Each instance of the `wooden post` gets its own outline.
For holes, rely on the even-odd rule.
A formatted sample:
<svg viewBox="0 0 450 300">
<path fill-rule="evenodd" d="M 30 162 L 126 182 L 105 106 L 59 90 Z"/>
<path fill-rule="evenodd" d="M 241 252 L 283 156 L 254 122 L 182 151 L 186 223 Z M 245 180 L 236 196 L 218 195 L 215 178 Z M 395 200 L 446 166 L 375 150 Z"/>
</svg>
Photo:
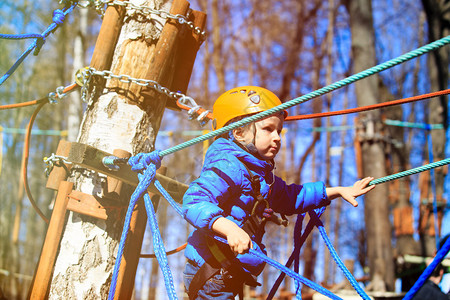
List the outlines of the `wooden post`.
<svg viewBox="0 0 450 300">
<path fill-rule="evenodd" d="M 171 88 L 182 93 L 186 93 L 192 70 L 198 50 L 203 41 L 202 36 L 194 32 L 188 28 L 185 29 L 179 42 L 176 53 L 176 58 L 177 71 L 174 76 L 173 83 Z M 190 15 L 189 21 L 193 22 L 193 26 L 201 29 L 205 27 L 206 23 L 206 14 L 199 11 L 193 10 Z"/>
<path fill-rule="evenodd" d="M 65 181 L 62 181 L 59 188 L 52 215 L 49 224 L 40 259 L 37 270 L 35 274 L 35 279 L 32 288 L 30 299 L 42 300 L 46 298 L 51 279 L 53 269 L 65 221 L 66 209 L 68 201 L 68 194 L 72 191 L 73 183 Z"/>
<path fill-rule="evenodd" d="M 176 51 L 180 44 L 179 40 L 180 26 L 175 19 L 169 19 L 164 27 L 155 49 L 154 54 L 151 58 L 148 70 L 145 78 L 149 80 L 153 80 L 166 87 L 172 87 L 171 83 L 178 72 L 182 72 L 182 68 L 177 66 L 174 74 L 171 74 L 173 71 L 170 65 L 176 63 Z M 167 97 L 157 92 L 152 88 L 144 88 L 141 92 L 145 99 L 153 101 L 151 106 L 157 111 L 163 111 L 166 105 Z M 175 14 L 186 15 L 189 9 L 189 3 L 185 0 L 174 0 L 169 13 Z M 155 99 L 158 99 L 159 104 L 155 106 Z M 157 120 L 158 124 L 161 120 Z M 162 119 L 162 112 L 160 115 Z M 172 75 L 175 76 L 171 78 Z"/>
<path fill-rule="evenodd" d="M 116 44 L 123 25 L 123 21 L 125 14 L 126 10 L 124 6 L 113 5 L 115 6 L 108 6 L 105 13 L 97 40 L 91 60 L 91 67 L 101 71 L 106 70 L 110 68 Z"/>
</svg>

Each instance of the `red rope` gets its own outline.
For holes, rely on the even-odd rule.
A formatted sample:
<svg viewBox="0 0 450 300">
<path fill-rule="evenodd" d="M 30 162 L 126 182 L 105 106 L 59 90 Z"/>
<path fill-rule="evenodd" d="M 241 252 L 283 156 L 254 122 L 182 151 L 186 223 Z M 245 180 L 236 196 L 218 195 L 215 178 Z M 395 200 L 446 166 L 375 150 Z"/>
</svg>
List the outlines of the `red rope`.
<svg viewBox="0 0 450 300">
<path fill-rule="evenodd" d="M 312 114 L 303 115 L 291 116 L 286 117 L 285 121 L 293 121 L 325 117 L 347 114 L 354 113 L 382 108 L 397 105 L 418 101 L 440 96 L 450 94 L 450 89 L 440 91 L 406 98 L 379 103 L 372 105 L 349 109 L 337 111 Z M 191 109 L 187 106 L 181 104 L 177 100 L 177 105 L 182 109 L 187 110 Z M 208 113 L 207 117 L 212 120 L 213 118 L 212 113 Z M 202 108 L 199 108 L 198 113 L 200 114 L 206 110 Z"/>
<path fill-rule="evenodd" d="M 39 99 L 26 102 L 17 103 L 5 105 L 0 106 L 0 110 L 4 110 L 18 108 L 30 106 L 40 104 L 44 102 L 48 101 L 48 97 L 44 97 Z M 75 83 L 73 84 L 68 86 L 64 88 L 63 93 L 65 93 L 73 91 L 74 89 L 78 87 L 79 86 Z"/>
<path fill-rule="evenodd" d="M 186 248 L 187 244 L 187 243 L 184 244 L 174 249 L 167 252 L 166 251 L 166 255 L 169 255 L 177 253 Z M 154 254 L 140 254 L 140 257 L 143 258 L 156 258 L 156 255 Z"/>
<path fill-rule="evenodd" d="M 434 92 L 422 95 L 415 96 L 407 98 L 385 102 L 356 108 L 337 111 L 312 114 L 304 115 L 293 116 L 289 116 L 284 120 L 288 121 L 292 121 L 310 119 L 316 118 L 333 116 L 353 113 L 371 110 L 402 104 L 423 100 L 444 95 L 450 94 L 450 89 L 442 90 L 443 91 Z"/>
<path fill-rule="evenodd" d="M 35 210 L 44 221 L 48 224 L 49 220 L 48 219 L 39 208 L 36 203 L 32 196 L 31 191 L 29 187 L 27 176 L 27 170 L 29 154 L 29 146 L 31 134 L 32 127 L 38 113 L 44 105 L 49 102 L 43 102 L 36 108 L 32 115 L 28 124 L 25 136 L 23 154 L 22 163 L 23 169 L 22 167 L 23 172 L 22 172 L 24 187 L 27 195 L 32 205 Z"/>
</svg>

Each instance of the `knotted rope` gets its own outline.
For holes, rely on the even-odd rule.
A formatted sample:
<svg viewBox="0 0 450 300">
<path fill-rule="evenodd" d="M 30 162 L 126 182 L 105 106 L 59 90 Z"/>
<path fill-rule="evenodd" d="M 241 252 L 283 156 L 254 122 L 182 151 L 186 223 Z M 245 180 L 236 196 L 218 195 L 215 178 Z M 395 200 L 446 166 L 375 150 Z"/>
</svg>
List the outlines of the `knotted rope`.
<svg viewBox="0 0 450 300">
<path fill-rule="evenodd" d="M 170 299 L 177 299 L 177 297 L 173 282 L 173 277 L 168 264 L 166 252 L 162 240 L 155 215 L 155 211 L 147 190 L 150 185 L 155 179 L 156 170 L 161 166 L 161 159 L 158 150 L 147 154 L 141 153 L 128 159 L 128 163 L 132 170 L 138 173 L 139 184 L 131 196 L 130 203 L 126 215 L 115 264 L 108 299 L 113 300 L 114 298 L 121 261 L 130 225 L 132 213 L 138 200 L 143 196 L 150 227 L 152 231 L 154 249 L 156 258 L 163 273 L 167 292 Z"/>
<path fill-rule="evenodd" d="M 58 9 L 53 12 L 52 24 L 41 34 L 28 34 L 20 35 L 0 34 L 0 38 L 5 39 L 31 39 L 29 38 L 36 39 L 25 51 L 18 59 L 8 71 L 0 78 L 0 85 L 2 85 L 18 67 L 29 54 L 34 50 L 33 54 L 38 55 L 41 48 L 45 42 L 48 35 L 56 30 L 65 20 L 65 16 L 69 13 L 76 7 L 77 3 L 73 3 L 70 7 L 67 7 L 62 10 Z"/>
</svg>

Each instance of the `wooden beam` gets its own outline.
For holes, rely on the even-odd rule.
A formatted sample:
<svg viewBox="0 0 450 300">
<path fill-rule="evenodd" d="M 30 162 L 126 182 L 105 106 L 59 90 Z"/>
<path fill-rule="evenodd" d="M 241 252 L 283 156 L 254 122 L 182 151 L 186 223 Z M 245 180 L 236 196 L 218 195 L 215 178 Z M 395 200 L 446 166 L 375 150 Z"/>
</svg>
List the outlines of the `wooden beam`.
<svg viewBox="0 0 450 300">
<path fill-rule="evenodd" d="M 109 156 L 112 155 L 88 145 L 75 142 L 73 142 L 68 157 L 69 161 L 91 170 L 116 178 L 130 185 L 137 186 L 139 182 L 136 172 L 132 171 L 130 165 L 120 165 L 120 169 L 117 171 L 109 169 L 103 165 L 102 160 L 105 156 Z M 167 191 L 178 203 L 182 203 L 182 198 L 188 187 L 187 185 L 179 182 L 163 175 L 157 173 L 156 178 Z M 152 184 L 149 189 L 153 193 L 161 194 Z"/>
<path fill-rule="evenodd" d="M 62 232 L 64 227 L 66 211 L 68 200 L 68 195 L 72 190 L 74 184 L 63 180 L 60 184 L 54 207 L 47 231 L 41 255 L 35 275 L 35 279 L 32 287 L 30 299 L 37 300 L 46 299 L 48 290 L 51 282 L 51 279 Z"/>
<path fill-rule="evenodd" d="M 127 208 L 126 204 L 118 205 L 117 201 L 104 198 L 100 198 L 74 190 L 68 195 L 69 201 L 68 199 L 67 209 L 74 212 L 104 220 L 108 219 L 108 217 L 119 218 L 122 214 Z"/>
</svg>

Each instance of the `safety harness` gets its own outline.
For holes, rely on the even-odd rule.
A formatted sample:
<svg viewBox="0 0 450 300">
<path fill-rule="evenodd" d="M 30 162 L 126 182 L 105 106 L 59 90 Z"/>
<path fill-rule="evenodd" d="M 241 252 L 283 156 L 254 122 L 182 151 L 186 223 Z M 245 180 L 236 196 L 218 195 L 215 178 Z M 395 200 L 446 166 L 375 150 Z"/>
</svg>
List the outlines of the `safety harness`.
<svg viewBox="0 0 450 300">
<path fill-rule="evenodd" d="M 257 281 L 255 276 L 244 270 L 240 262 L 235 256 L 228 245 L 217 242 L 211 237 L 207 237 L 208 247 L 214 258 L 208 260 L 202 265 L 194 276 L 190 284 L 188 294 L 190 300 L 195 299 L 198 292 L 211 277 L 221 272 L 224 278 L 231 276 L 241 287 L 239 293 L 240 299 L 243 299 L 243 284 L 255 287 L 261 285 Z M 243 163 L 249 174 L 255 201 L 250 216 L 245 222 L 242 228 L 251 237 L 255 237 L 256 242 L 261 242 L 263 236 L 265 232 L 265 225 L 267 221 L 271 221 L 279 225 L 288 226 L 288 219 L 283 215 L 279 216 L 275 215 L 273 210 L 269 206 L 268 200 L 262 196 L 261 191 L 259 176 L 252 173 L 247 166 Z M 268 192 L 270 196 L 271 188 Z"/>
</svg>

